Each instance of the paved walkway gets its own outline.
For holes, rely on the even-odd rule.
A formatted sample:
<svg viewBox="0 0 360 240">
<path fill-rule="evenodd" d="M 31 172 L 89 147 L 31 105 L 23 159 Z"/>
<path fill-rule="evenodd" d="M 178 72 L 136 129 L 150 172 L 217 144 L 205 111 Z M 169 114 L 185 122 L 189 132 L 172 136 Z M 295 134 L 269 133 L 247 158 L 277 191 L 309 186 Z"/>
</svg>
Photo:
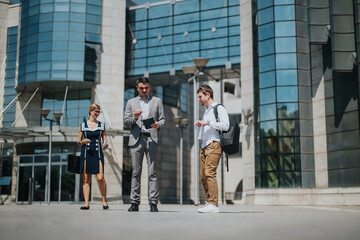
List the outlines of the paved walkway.
<svg viewBox="0 0 360 240">
<path fill-rule="evenodd" d="M 110 205 L 110 210 L 104 211 L 101 205 L 91 205 L 90 211 L 79 211 L 80 205 L 52 205 L 22 205 L 0 206 L 0 240 L 67 240 L 74 239 L 78 240 L 87 239 L 121 239 L 128 240 L 132 239 L 141 240 L 185 240 L 201 239 L 212 240 L 242 239 L 281 240 L 305 239 L 314 240 L 360 240 L 360 207 L 298 207 L 230 205 L 220 206 L 221 213 L 205 214 L 200 214 L 195 211 L 198 207 L 191 205 L 159 205 L 160 213 L 150 213 L 148 205 L 140 205 L 140 212 L 134 213 L 127 212 L 128 205 Z"/>
</svg>

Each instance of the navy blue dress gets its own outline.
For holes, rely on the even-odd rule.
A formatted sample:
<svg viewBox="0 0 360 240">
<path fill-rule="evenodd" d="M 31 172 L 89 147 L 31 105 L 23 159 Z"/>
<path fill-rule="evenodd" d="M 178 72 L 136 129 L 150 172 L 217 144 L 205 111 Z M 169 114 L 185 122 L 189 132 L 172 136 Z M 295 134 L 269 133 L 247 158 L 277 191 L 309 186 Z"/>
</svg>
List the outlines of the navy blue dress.
<svg viewBox="0 0 360 240">
<path fill-rule="evenodd" d="M 104 159 L 101 140 L 102 140 L 102 135 L 105 129 L 105 126 L 103 122 L 98 121 L 98 127 L 93 130 L 89 128 L 87 122 L 83 122 L 81 125 L 81 130 L 83 133 L 83 138 L 91 139 L 91 142 L 86 144 L 82 145 L 81 151 L 80 164 L 81 173 L 83 173 L 85 159 L 86 161 L 86 174 L 99 174 L 99 161 L 101 161 L 104 170 Z"/>
</svg>

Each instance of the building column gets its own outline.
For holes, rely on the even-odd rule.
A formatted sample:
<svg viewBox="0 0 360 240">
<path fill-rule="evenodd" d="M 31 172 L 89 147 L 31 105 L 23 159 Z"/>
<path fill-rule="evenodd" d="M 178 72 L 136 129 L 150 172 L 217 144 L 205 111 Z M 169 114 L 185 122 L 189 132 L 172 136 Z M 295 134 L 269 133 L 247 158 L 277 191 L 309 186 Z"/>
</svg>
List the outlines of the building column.
<svg viewBox="0 0 360 240">
<path fill-rule="evenodd" d="M 251 0 L 240 0 L 240 14 L 241 50 L 241 97 L 242 109 L 249 108 L 252 112 L 254 108 L 253 66 L 253 46 L 252 13 L 252 4 Z M 254 164 L 255 166 L 254 125 L 253 118 L 250 118 L 249 124 L 244 126 L 241 133 L 242 150 L 243 172 L 243 193 L 246 203 L 253 203 L 254 199 L 255 181 L 255 173 Z"/>
</svg>

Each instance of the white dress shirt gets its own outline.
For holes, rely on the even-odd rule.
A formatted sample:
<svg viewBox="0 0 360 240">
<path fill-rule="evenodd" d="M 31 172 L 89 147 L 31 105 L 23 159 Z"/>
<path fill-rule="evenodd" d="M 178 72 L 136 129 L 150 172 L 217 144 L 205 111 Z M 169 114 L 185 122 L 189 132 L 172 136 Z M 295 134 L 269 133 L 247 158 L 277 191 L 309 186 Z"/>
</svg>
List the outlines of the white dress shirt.
<svg viewBox="0 0 360 240">
<path fill-rule="evenodd" d="M 212 141 L 220 142 L 220 135 L 219 131 L 226 131 L 228 130 L 230 125 L 229 120 L 228 114 L 225 108 L 221 105 L 217 107 L 219 122 L 216 119 L 214 112 L 214 106 L 219 105 L 217 104 L 219 103 L 215 102 L 208 106 L 210 107 L 205 107 L 205 111 L 203 116 L 201 120 L 203 121 L 207 121 L 209 124 L 205 126 L 197 127 L 196 125 L 196 129 L 198 132 L 199 136 L 198 138 L 202 140 L 201 148 L 203 148 L 210 144 Z"/>
</svg>

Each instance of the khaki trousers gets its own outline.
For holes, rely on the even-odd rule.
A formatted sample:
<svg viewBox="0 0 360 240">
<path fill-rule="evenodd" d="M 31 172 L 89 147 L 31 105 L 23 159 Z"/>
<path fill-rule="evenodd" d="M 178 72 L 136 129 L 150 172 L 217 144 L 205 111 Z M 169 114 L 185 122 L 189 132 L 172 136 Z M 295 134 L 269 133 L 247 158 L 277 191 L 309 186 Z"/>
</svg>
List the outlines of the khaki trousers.
<svg viewBox="0 0 360 240">
<path fill-rule="evenodd" d="M 221 145 L 220 147 L 220 142 L 213 142 L 206 147 L 201 149 L 200 154 L 200 174 L 206 195 L 207 201 L 212 204 L 218 206 L 218 187 L 216 175 L 216 171 L 219 164 L 222 152 Z"/>
</svg>

